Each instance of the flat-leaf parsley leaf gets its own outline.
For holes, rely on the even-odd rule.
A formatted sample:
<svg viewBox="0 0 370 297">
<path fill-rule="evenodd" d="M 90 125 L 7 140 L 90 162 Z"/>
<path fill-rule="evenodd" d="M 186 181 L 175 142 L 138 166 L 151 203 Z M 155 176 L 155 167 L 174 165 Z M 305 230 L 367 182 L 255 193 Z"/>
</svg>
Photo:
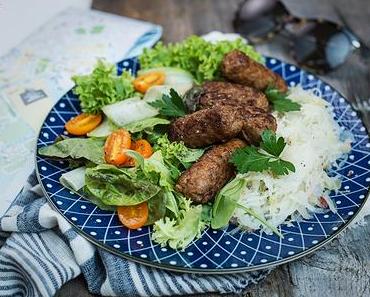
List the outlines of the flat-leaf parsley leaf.
<svg viewBox="0 0 370 297">
<path fill-rule="evenodd" d="M 232 154 L 230 162 L 234 164 L 239 173 L 245 173 L 250 171 L 259 172 L 270 170 L 275 175 L 284 175 L 289 174 L 289 171 L 295 172 L 295 168 L 292 163 L 281 159 L 280 155 L 287 144 L 282 137 L 276 138 L 276 134 L 270 130 L 265 130 L 262 134 L 262 142 L 259 148 L 252 146 L 248 146 L 237 150 Z"/>
<path fill-rule="evenodd" d="M 272 105 L 273 109 L 279 112 L 299 111 L 301 109 L 301 105 L 300 104 L 289 99 L 287 94 L 281 92 L 275 88 L 271 87 L 269 87 L 265 90 L 265 94 Z"/>
<path fill-rule="evenodd" d="M 153 107 L 158 109 L 160 114 L 161 115 L 169 117 L 180 117 L 186 115 L 186 108 L 184 103 L 181 97 L 175 90 L 171 88 L 170 90 L 170 94 L 169 95 L 165 94 L 161 97 L 163 98 L 152 102 L 147 103 Z"/>
</svg>

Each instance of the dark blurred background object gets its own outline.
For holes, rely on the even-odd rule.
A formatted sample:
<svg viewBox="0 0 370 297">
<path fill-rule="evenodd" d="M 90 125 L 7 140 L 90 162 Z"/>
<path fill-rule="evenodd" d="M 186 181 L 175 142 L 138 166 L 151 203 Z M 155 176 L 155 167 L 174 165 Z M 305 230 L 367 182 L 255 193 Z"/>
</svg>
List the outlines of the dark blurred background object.
<svg viewBox="0 0 370 297">
<path fill-rule="evenodd" d="M 289 46 L 289 54 L 299 66 L 317 73 L 326 73 L 335 69 L 340 66 L 356 51 L 363 56 L 369 56 L 370 50 L 367 46 L 350 28 L 342 14 L 338 8 L 334 5 L 334 12 L 339 17 L 339 21 L 335 22 L 314 16 L 298 17 L 291 13 L 286 5 L 281 0 L 244 0 L 239 7 L 234 17 L 233 24 L 234 30 L 250 41 L 252 44 L 256 44 L 270 41 L 278 34 L 285 39 Z"/>
<path fill-rule="evenodd" d="M 370 243 L 370 228 L 358 228 L 354 230 L 349 230 L 344 234 L 316 252 L 300 260 L 277 267 L 271 275 L 264 281 L 250 288 L 243 296 L 248 297 L 319 297 L 334 296 L 338 297 L 359 296 L 370 296 L 370 253 L 368 247 Z M 243 0 L 93 0 L 93 8 L 99 10 L 158 23 L 164 27 L 163 38 L 164 43 L 179 41 L 192 34 L 201 35 L 216 30 L 226 33 L 234 31 L 233 24 L 234 17 Z M 363 43 L 370 47 L 370 0 L 282 0 L 291 14 L 297 17 L 321 19 L 348 26 Z M 359 110 L 364 111 L 370 94 L 369 85 L 369 64 L 366 58 L 356 53 L 347 58 L 344 64 L 322 77 L 325 80 L 355 103 Z M 285 60 L 294 64 L 294 60 L 289 53 L 289 44 L 284 36 L 275 35 L 270 41 L 256 46 L 258 50 L 264 54 Z M 82 276 L 68 283 L 57 293 L 57 297 L 83 297 L 94 296 L 88 292 Z M 213 297 L 234 295 L 222 295 L 209 294 L 201 296 Z M 365 122 L 369 128 L 369 122 Z"/>
</svg>

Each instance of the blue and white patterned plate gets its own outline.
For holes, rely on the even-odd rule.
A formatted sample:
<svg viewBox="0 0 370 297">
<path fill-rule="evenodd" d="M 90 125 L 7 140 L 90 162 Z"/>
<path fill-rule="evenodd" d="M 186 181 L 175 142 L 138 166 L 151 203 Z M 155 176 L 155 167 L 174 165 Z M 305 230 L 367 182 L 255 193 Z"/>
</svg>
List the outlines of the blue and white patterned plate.
<svg viewBox="0 0 370 297">
<path fill-rule="evenodd" d="M 282 76 L 289 86 L 301 85 L 305 89 L 313 89 L 316 94 L 331 103 L 335 119 L 343 130 L 351 131 L 355 140 L 347 160 L 334 172 L 342 177 L 343 183 L 339 193 L 331 195 L 339 209 L 337 213 L 316 214 L 311 220 L 304 220 L 289 227 L 284 225 L 278 227 L 285 237 L 282 239 L 275 235 L 268 235 L 259 231 L 251 233 L 241 231 L 235 226 L 230 224 L 226 230 L 205 230 L 201 238 L 191 243 L 185 251 L 177 251 L 167 247 L 163 248 L 151 240 L 152 227 L 144 227 L 132 232 L 121 225 L 115 212 L 101 210 L 83 197 L 73 193 L 63 187 L 58 180 L 61 174 L 67 171 L 67 164 L 59 161 L 53 161 L 37 156 L 37 167 L 39 180 L 52 205 L 84 236 L 95 244 L 120 256 L 148 265 L 183 272 L 214 273 L 226 273 L 260 269 L 294 260 L 315 250 L 328 242 L 347 226 L 360 210 L 367 197 L 370 180 L 370 146 L 368 134 L 361 120 L 346 100 L 331 87 L 312 75 L 305 72 L 294 66 L 272 58 L 266 58 L 267 66 Z M 65 134 L 64 123 L 80 112 L 79 101 L 70 90 L 56 104 L 47 116 L 40 132 L 37 144 L 38 148 L 52 143 L 58 135 Z M 119 71 L 129 68 L 135 73 L 139 65 L 136 59 L 129 59 L 118 63 Z"/>
</svg>

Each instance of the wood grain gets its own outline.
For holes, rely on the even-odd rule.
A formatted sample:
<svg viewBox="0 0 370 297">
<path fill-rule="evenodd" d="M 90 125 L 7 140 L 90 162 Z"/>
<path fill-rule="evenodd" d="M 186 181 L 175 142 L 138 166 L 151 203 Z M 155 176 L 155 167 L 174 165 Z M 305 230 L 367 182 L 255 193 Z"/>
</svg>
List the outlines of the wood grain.
<svg viewBox="0 0 370 297">
<path fill-rule="evenodd" d="M 369 225 L 349 230 L 320 250 L 302 259 L 276 268 L 266 280 L 248 289 L 243 295 L 247 297 L 324 297 L 328 296 L 345 297 L 370 296 L 370 230 Z M 191 34 L 203 34 L 213 30 L 218 30 L 224 32 L 232 32 L 232 20 L 235 12 L 241 0 L 120 0 L 93 0 L 93 8 L 108 12 L 153 22 L 162 25 L 164 29 L 163 36 L 163 42 L 174 42 L 179 41 Z M 300 0 L 283 0 L 287 2 L 294 2 L 294 10 L 304 14 L 310 13 L 314 16 L 323 15 L 323 3 L 328 10 L 334 5 L 339 8 L 354 31 L 366 42 L 370 42 L 370 6 L 368 0 L 358 0 L 354 1 L 342 0 L 314 0 L 310 1 Z M 94 296 L 87 291 L 84 279 L 81 276 L 63 286 L 56 296 L 61 297 L 89 297 Z M 346 73 L 346 66 L 323 78 L 342 92 L 347 93 L 344 84 Z M 279 44 L 278 39 L 275 44 L 263 45 L 258 48 L 264 53 L 272 55 L 289 60 L 285 53 L 284 44 Z M 194 295 L 211 297 L 220 296 L 216 294 Z"/>
<path fill-rule="evenodd" d="M 93 8 L 100 10 L 114 13 L 152 22 L 162 25 L 164 29 L 163 38 L 163 42 L 174 42 L 182 40 L 190 34 L 203 34 L 213 30 L 217 30 L 225 32 L 232 32 L 232 22 L 233 16 L 241 0 L 183 0 L 179 1 L 173 0 L 157 0 L 153 1 L 139 0 L 130 1 L 128 0 L 123 1 L 109 0 L 98 0 L 93 2 Z"/>
</svg>

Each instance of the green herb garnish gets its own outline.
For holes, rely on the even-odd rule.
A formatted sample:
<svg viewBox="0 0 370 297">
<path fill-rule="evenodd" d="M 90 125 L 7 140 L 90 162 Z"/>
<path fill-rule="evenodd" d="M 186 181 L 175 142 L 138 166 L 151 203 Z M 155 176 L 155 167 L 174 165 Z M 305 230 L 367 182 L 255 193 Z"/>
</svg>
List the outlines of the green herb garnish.
<svg viewBox="0 0 370 297">
<path fill-rule="evenodd" d="M 149 102 L 148 104 L 155 108 L 159 110 L 160 115 L 171 117 L 180 117 L 186 115 L 186 108 L 184 103 L 181 97 L 175 90 L 171 88 L 170 91 L 170 95 L 164 94 L 161 99 L 157 100 L 153 102 Z"/>
<path fill-rule="evenodd" d="M 278 90 L 277 89 L 272 87 L 268 87 L 265 91 L 265 94 L 272 105 L 273 109 L 279 112 L 299 111 L 301 109 L 301 105 L 300 104 L 289 99 L 287 93 L 283 93 Z"/>
<path fill-rule="evenodd" d="M 236 166 L 238 173 L 245 173 L 250 171 L 259 172 L 269 170 L 276 175 L 284 175 L 289 174 L 289 171 L 295 172 L 295 168 L 292 163 L 281 159 L 280 156 L 286 145 L 286 143 L 282 137 L 276 138 L 276 134 L 270 130 L 265 130 L 262 134 L 262 142 L 260 148 L 249 146 L 236 150 L 232 155 L 230 161 Z"/>
</svg>

